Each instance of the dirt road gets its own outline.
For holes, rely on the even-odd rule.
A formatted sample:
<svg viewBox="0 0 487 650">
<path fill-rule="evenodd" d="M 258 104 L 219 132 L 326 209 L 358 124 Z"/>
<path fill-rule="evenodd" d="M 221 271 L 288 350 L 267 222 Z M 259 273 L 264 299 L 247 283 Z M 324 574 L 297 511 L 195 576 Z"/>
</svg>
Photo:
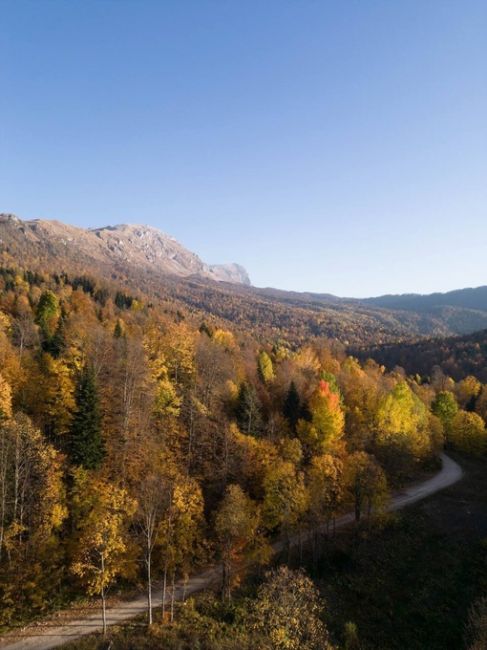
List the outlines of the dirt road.
<svg viewBox="0 0 487 650">
<path fill-rule="evenodd" d="M 102 629 L 99 610 L 77 620 L 73 619 L 62 625 L 55 623 L 46 623 L 46 625 L 28 626 L 18 633 L 15 639 L 12 635 L 12 643 L 1 644 L 1 650 L 48 650 L 83 636 Z M 388 506 L 388 511 L 395 511 L 425 498 L 457 482 L 463 475 L 461 467 L 445 454 L 441 454 L 443 468 L 433 477 L 421 483 L 408 487 L 393 497 Z M 147 596 L 142 594 L 132 600 L 119 603 L 107 610 L 107 620 L 109 625 L 120 623 L 146 612 Z M 195 593 L 213 585 L 220 577 L 221 573 L 219 567 L 213 567 L 189 579 L 186 588 L 186 596 Z M 336 519 L 336 529 L 353 522 L 354 517 L 353 513 L 348 513 Z M 153 604 L 161 604 L 162 594 L 160 590 L 154 590 Z M 176 600 L 181 600 L 183 593 L 183 584 L 179 582 L 176 586 Z M 282 550 L 283 543 L 278 541 L 273 547 L 276 552 Z M 291 543 L 299 543 L 297 537 Z"/>
</svg>

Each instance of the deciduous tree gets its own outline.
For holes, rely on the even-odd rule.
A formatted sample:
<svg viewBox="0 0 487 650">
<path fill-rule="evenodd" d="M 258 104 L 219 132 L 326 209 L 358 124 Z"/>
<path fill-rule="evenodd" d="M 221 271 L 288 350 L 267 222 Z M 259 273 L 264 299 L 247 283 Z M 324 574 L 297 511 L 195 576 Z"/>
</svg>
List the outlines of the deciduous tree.
<svg viewBox="0 0 487 650">
<path fill-rule="evenodd" d="M 276 650 L 332 650 L 327 630 L 322 621 L 324 605 L 314 584 L 302 571 L 292 571 L 284 565 L 277 569 L 267 573 L 265 581 L 259 588 L 256 602 L 250 617 L 252 627 L 259 635 L 267 640 L 271 649 Z"/>
<path fill-rule="evenodd" d="M 128 534 L 128 527 L 137 505 L 135 501 L 128 496 L 126 490 L 88 473 L 86 470 L 80 469 L 75 472 L 75 484 L 73 492 L 73 501 L 76 514 L 76 525 L 78 537 L 72 568 L 73 573 L 81 579 L 86 587 L 88 594 L 100 597 L 102 609 L 103 632 L 106 633 L 106 599 L 109 588 L 120 575 L 129 575 L 131 567 L 129 552 L 130 548 Z"/>
<path fill-rule="evenodd" d="M 373 510 L 380 510 L 384 504 L 387 497 L 387 481 L 384 472 L 373 456 L 363 452 L 355 452 L 349 456 L 345 465 L 345 484 L 350 501 L 353 505 L 355 512 L 355 519 L 358 523 L 361 519 L 365 508 L 368 516 L 370 516 Z"/>
<path fill-rule="evenodd" d="M 222 562 L 222 599 L 230 599 L 232 583 L 232 570 L 234 566 L 245 558 L 256 539 L 259 523 L 259 510 L 257 506 L 243 491 L 238 485 L 229 485 L 215 516 L 215 532 Z"/>
<path fill-rule="evenodd" d="M 298 422 L 297 429 L 298 435 L 304 444 L 314 453 L 325 453 L 331 450 L 344 433 L 344 414 L 341 407 L 339 394 L 333 391 L 329 382 L 321 380 L 309 401 L 309 408 L 311 415 L 311 421 L 302 419 Z"/>
</svg>

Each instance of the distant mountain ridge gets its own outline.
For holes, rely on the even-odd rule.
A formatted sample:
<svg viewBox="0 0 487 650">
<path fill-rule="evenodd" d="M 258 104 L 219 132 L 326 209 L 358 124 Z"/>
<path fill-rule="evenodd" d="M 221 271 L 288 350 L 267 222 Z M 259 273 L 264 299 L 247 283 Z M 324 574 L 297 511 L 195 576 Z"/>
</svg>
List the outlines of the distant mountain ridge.
<svg viewBox="0 0 487 650">
<path fill-rule="evenodd" d="M 487 285 L 474 288 L 466 288 L 442 293 L 424 294 L 408 294 L 386 295 L 361 300 L 362 303 L 390 309 L 399 309 L 413 311 L 422 311 L 447 306 L 478 310 L 487 311 Z"/>
<path fill-rule="evenodd" d="M 194 253 L 188 250 L 172 237 L 150 226 L 124 224 L 90 229 L 79 228 L 55 221 L 37 219 L 24 221 L 12 214 L 0 214 L 0 239 L 6 244 L 12 246 L 23 244 L 30 252 L 45 256 L 46 251 L 61 258 L 71 255 L 89 264 L 89 260 L 106 266 L 124 264 L 150 269 L 155 272 L 183 277 L 193 276 L 221 282 L 250 285 L 250 279 L 245 269 L 237 264 L 210 265 L 205 263 Z"/>
<path fill-rule="evenodd" d="M 71 277 L 86 276 L 137 295 L 147 303 L 157 300 L 165 303 L 165 308 L 177 312 L 181 318 L 188 317 L 220 327 L 231 326 L 260 337 L 264 340 L 283 341 L 301 345 L 318 336 L 336 340 L 345 346 L 366 346 L 410 342 L 425 337 L 444 337 L 467 334 L 487 328 L 486 286 L 430 296 L 385 296 L 367 299 L 342 298 L 326 293 L 319 294 L 252 287 L 245 269 L 236 264 L 208 265 L 199 256 L 185 248 L 172 237 L 152 227 L 137 225 L 106 226 L 89 230 L 67 225 L 58 221 L 36 220 L 24 221 L 12 215 L 0 213 L 0 265 L 4 268 L 14 268 L 58 275 L 66 273 Z"/>
</svg>

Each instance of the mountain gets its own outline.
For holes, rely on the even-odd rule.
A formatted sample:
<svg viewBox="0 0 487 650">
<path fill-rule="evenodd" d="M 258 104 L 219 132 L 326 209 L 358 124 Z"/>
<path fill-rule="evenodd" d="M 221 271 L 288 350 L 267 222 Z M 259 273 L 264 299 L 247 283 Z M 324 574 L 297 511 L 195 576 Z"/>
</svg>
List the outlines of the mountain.
<svg viewBox="0 0 487 650">
<path fill-rule="evenodd" d="M 182 277 L 194 276 L 221 282 L 251 284 L 247 272 L 238 264 L 218 265 L 207 265 L 194 253 L 186 249 L 172 237 L 152 227 L 139 225 L 124 225 L 108 226 L 89 230 L 67 225 L 58 221 L 38 220 L 23 221 L 14 215 L 0 214 L 0 237 L 5 247 L 18 248 L 36 257 L 45 258 L 47 253 L 61 261 L 70 256 L 72 262 L 81 261 L 90 269 L 92 264 L 108 267 L 123 265 L 147 269 L 154 272 Z"/>
<path fill-rule="evenodd" d="M 474 310 L 487 311 L 487 286 L 482 286 L 475 288 L 468 288 L 441 293 L 435 293 L 426 295 L 414 294 L 385 295 L 377 297 L 365 299 L 361 301 L 362 303 L 389 309 L 413 311 L 418 312 L 436 310 L 446 307 L 454 307 Z"/>
<path fill-rule="evenodd" d="M 458 295 L 463 291 L 440 294 L 430 300 L 429 296 L 414 296 L 418 306 L 414 310 L 411 296 L 387 296 L 362 300 L 337 297 L 326 293 L 320 294 L 291 292 L 270 288 L 252 287 L 245 269 L 236 264 L 210 266 L 169 236 L 152 227 L 137 225 L 108 226 L 89 230 L 67 225 L 57 221 L 38 220 L 24 221 L 12 215 L 4 214 L 0 217 L 0 267 L 55 275 L 66 274 L 71 278 L 85 276 L 94 279 L 97 286 L 110 287 L 112 291 L 123 290 L 147 303 L 158 301 L 181 318 L 190 318 L 222 327 L 236 328 L 264 341 L 285 340 L 291 345 L 303 345 L 317 337 L 333 338 L 345 346 L 358 347 L 416 340 L 421 337 L 445 337 L 487 329 L 487 309 L 482 301 L 482 290 L 465 290 L 468 295 L 463 304 Z"/>
</svg>

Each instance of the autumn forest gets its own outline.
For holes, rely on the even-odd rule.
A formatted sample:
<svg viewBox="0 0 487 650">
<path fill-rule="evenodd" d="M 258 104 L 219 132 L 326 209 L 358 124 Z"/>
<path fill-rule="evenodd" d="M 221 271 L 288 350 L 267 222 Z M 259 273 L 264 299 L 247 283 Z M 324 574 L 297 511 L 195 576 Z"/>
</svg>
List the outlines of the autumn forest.
<svg viewBox="0 0 487 650">
<path fill-rule="evenodd" d="M 389 371 L 371 360 L 360 362 L 328 338 L 297 346 L 283 340 L 263 342 L 252 334 L 223 328 L 210 314 L 206 320 L 180 311 L 172 312 L 140 292 L 134 295 L 94 277 L 34 271 L 18 266 L 0 270 L 0 624 L 5 631 L 86 597 L 98 602 L 102 620 L 113 593 L 140 591 L 147 593 L 146 619 L 170 648 L 305 648 L 360 647 L 360 630 L 352 618 L 338 631 L 319 589 L 299 566 L 315 572 L 334 536 L 334 523 L 344 513 L 353 512 L 355 535 L 370 535 L 388 525 L 387 505 L 391 495 L 408 483 L 438 472 L 441 449 L 480 460 L 487 453 L 487 387 L 470 374 L 455 382 L 436 365 L 428 376 L 408 375 L 399 367 Z M 211 565 L 219 569 L 211 615 L 204 600 L 200 617 L 198 642 L 180 637 L 177 626 L 193 600 L 180 612 L 175 584 L 191 586 L 191 578 Z M 300 606 L 306 612 L 297 628 L 288 621 Z M 250 614 L 242 615 L 241 599 L 254 599 Z M 119 640 L 121 647 L 144 647 L 141 642 Z M 204 616 L 213 622 L 208 630 L 200 621 Z M 276 565 L 276 542 L 282 559 Z"/>
<path fill-rule="evenodd" d="M 251 0 L 0 0 L 0 650 L 487 650 L 487 83 L 487 1 L 375 2 Z"/>
</svg>

